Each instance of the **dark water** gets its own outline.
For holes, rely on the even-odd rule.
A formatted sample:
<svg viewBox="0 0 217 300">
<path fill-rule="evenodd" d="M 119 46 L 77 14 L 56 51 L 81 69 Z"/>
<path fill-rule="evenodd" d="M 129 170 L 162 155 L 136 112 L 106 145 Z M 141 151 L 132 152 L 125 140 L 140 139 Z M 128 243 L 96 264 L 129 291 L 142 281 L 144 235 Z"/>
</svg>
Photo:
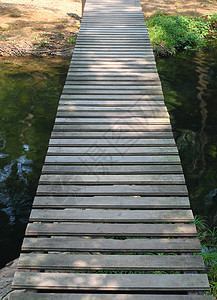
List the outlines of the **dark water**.
<svg viewBox="0 0 217 300">
<path fill-rule="evenodd" d="M 209 223 L 211 229 L 217 225 L 217 50 L 206 53 L 201 52 L 197 53 L 193 52 L 183 53 L 168 59 L 157 59 L 157 66 L 162 83 L 165 97 L 166 104 L 170 113 L 174 134 L 180 154 L 192 207 L 194 214 L 204 217 Z"/>
<path fill-rule="evenodd" d="M 59 97 L 63 86 L 69 62 L 68 60 L 41 59 L 29 59 L 0 60 L 0 165 L 0 267 L 18 255 L 30 209 L 37 186 L 37 182 L 39 178 L 41 169 L 46 152 L 50 135 L 54 120 Z"/>
</svg>

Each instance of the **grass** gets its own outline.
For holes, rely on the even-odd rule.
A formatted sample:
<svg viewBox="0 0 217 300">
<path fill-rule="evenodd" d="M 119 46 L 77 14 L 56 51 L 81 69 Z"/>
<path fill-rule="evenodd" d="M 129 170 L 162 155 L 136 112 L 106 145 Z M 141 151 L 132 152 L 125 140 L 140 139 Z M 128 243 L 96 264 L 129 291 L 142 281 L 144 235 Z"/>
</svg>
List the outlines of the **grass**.
<svg viewBox="0 0 217 300">
<path fill-rule="evenodd" d="M 214 228 L 210 229 L 206 221 L 199 217 L 195 216 L 195 224 L 197 228 L 198 232 L 198 236 L 201 242 L 202 246 L 202 248 L 201 253 L 204 260 L 205 265 L 210 284 L 212 294 L 217 298 L 217 227 L 212 227 Z"/>
<path fill-rule="evenodd" d="M 147 19 L 146 24 L 148 28 L 151 42 L 157 55 L 162 55 L 167 56 L 172 55 L 179 51 L 186 49 L 199 49 L 206 48 L 211 46 L 213 41 L 217 39 L 217 14 L 201 17 L 189 17 L 181 15 L 167 15 L 164 13 L 159 11 L 151 17 Z"/>
<path fill-rule="evenodd" d="M 72 36 L 74 37 L 69 37 L 68 40 L 72 45 L 75 45 L 76 41 L 76 37 Z"/>
</svg>

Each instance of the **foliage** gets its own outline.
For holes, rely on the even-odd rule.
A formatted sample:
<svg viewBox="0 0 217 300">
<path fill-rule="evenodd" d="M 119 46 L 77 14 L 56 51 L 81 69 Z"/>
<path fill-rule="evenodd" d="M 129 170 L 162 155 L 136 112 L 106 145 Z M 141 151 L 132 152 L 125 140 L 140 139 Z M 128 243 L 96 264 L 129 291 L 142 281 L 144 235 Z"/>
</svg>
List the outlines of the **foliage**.
<svg viewBox="0 0 217 300">
<path fill-rule="evenodd" d="M 73 45 L 75 45 L 76 41 L 76 37 L 74 36 L 70 37 L 69 36 L 68 41 Z"/>
<path fill-rule="evenodd" d="M 200 239 L 202 246 L 201 254 L 202 254 L 206 268 L 210 284 L 212 294 L 216 297 L 217 297 L 217 227 L 210 229 L 206 221 L 205 221 L 201 218 L 197 216 L 195 216 L 195 220 L 194 222 L 197 228 L 198 232 L 198 236 Z"/>
<path fill-rule="evenodd" d="M 210 40 L 216 39 L 216 32 L 217 14 L 212 15 L 203 17 L 189 17 L 181 15 L 167 15 L 161 12 L 157 12 L 152 17 L 147 19 L 146 23 L 149 31 L 150 39 L 156 53 L 162 55 L 169 55 L 174 54 L 178 51 L 185 49 L 199 49 L 210 46 Z"/>
</svg>

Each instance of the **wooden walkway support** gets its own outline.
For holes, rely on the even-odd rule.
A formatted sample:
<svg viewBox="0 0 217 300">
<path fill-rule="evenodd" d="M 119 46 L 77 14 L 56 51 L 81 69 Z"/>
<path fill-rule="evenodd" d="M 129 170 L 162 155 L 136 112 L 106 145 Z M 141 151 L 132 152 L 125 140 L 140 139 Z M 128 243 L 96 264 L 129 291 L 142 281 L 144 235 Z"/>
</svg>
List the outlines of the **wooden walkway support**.
<svg viewBox="0 0 217 300">
<path fill-rule="evenodd" d="M 188 300 L 213 299 L 212 296 L 206 296 L 201 292 L 209 290 L 208 278 L 204 273 L 204 265 L 201 255 L 191 255 L 200 252 L 200 244 L 197 237 L 180 160 L 171 129 L 169 116 L 166 108 L 153 54 L 139 1 L 135 0 L 87 0 L 82 23 L 66 81 L 59 104 L 57 115 L 37 192 L 28 224 L 17 271 L 12 286 L 14 290 L 10 296 L 11 300 L 53 300 L 57 299 L 66 300 Z"/>
</svg>

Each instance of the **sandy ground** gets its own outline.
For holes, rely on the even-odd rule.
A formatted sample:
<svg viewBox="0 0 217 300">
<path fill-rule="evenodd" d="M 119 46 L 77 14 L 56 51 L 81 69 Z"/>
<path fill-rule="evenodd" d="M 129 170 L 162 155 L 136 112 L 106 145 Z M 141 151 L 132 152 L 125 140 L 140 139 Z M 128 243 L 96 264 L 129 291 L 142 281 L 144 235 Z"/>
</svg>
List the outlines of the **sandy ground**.
<svg viewBox="0 0 217 300">
<path fill-rule="evenodd" d="M 157 11 L 162 11 L 168 14 L 184 14 L 184 15 L 193 17 L 206 15 L 210 14 L 217 13 L 217 1 L 215 0 L 212 1 L 210 0 L 159 0 L 141 0 L 144 16 L 150 16 Z"/>
<path fill-rule="evenodd" d="M 41 56 L 50 55 L 71 56 L 73 47 L 79 27 L 82 8 L 81 0 L 5 0 L 7 1 L 0 0 L 0 55 L 4 56 L 25 55 L 31 54 Z M 205 15 L 217 12 L 217 1 L 199 0 L 141 0 L 143 11 L 145 17 L 150 16 L 155 12 L 159 10 L 172 14 L 180 13 L 191 16 L 196 16 Z"/>
<path fill-rule="evenodd" d="M 81 1 L 63 0 L 59 1 L 55 0 L 8 0 L 7 2 L 4 1 L 0 1 L 0 55 L 6 56 L 35 54 L 36 55 L 56 55 L 67 56 L 71 55 L 78 30 L 80 24 L 81 10 Z"/>
</svg>

